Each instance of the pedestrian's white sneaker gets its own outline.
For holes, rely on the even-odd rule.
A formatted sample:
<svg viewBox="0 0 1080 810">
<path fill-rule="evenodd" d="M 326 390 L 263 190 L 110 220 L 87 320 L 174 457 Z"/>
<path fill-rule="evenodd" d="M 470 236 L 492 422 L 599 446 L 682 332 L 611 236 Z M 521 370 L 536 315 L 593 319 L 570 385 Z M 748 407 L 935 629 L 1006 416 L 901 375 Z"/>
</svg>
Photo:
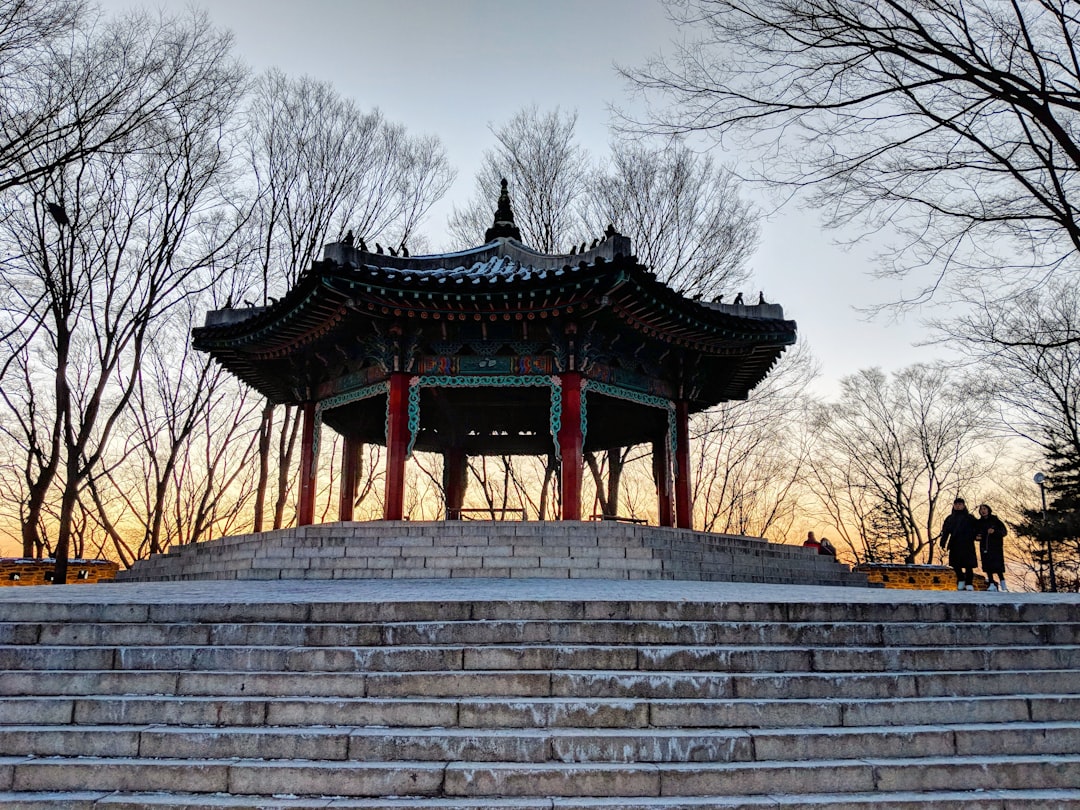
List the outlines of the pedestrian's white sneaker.
<svg viewBox="0 0 1080 810">
<path fill-rule="evenodd" d="M 1003 579 L 1000 584 L 1000 590 L 1007 593 L 1008 589 L 1006 583 Z"/>
<path fill-rule="evenodd" d="M 965 583 L 961 581 L 957 583 L 957 591 L 961 591 L 965 590 Z"/>
<path fill-rule="evenodd" d="M 986 591 L 995 592 L 999 589 L 996 583 L 990 582 Z"/>
<path fill-rule="evenodd" d="M 971 584 L 966 584 L 965 589 L 969 591 L 973 591 L 975 587 Z"/>
</svg>

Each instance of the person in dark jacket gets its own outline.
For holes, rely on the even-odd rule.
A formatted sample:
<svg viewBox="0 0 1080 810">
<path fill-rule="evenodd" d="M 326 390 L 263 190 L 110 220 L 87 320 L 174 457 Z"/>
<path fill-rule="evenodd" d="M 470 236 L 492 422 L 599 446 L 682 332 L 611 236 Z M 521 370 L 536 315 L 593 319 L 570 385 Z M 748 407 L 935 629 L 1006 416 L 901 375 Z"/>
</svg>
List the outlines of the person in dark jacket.
<svg viewBox="0 0 1080 810">
<path fill-rule="evenodd" d="M 975 540 L 977 532 L 977 520 L 967 509 L 964 499 L 958 497 L 954 502 L 952 512 L 944 521 L 940 538 L 941 548 L 949 550 L 949 565 L 956 571 L 957 581 L 957 590 L 973 590 L 974 570 L 978 563 L 975 550 Z"/>
<path fill-rule="evenodd" d="M 984 504 L 978 507 L 980 517 L 977 522 L 976 537 L 980 547 L 980 556 L 983 570 L 987 578 L 989 591 L 1008 591 L 1004 578 L 1005 567 L 1003 549 L 1003 539 L 1007 533 L 1005 525 L 992 511 L 988 505 Z"/>
</svg>

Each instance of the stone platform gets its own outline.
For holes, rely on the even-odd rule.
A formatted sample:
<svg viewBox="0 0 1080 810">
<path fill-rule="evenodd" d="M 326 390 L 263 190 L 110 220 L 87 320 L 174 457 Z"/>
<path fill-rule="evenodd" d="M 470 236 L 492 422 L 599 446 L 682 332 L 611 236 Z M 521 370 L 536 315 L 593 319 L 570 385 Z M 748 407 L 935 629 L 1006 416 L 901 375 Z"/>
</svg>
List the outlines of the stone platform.
<svg viewBox="0 0 1080 810">
<path fill-rule="evenodd" d="M 978 593 L 735 583 L 564 579 L 413 579 L 107 583 L 84 588 L 46 586 L 0 589 L 0 805 L 19 810 L 362 810 L 1058 810 L 1080 808 L 1080 600 L 1075 594 Z"/>
<path fill-rule="evenodd" d="M 713 581 L 867 587 L 867 577 L 830 558 L 801 547 L 771 543 L 759 538 L 612 522 L 382 521 L 333 523 L 237 536 L 177 548 L 139 563 L 116 577 L 122 581 L 290 579 L 520 578 Z"/>
</svg>

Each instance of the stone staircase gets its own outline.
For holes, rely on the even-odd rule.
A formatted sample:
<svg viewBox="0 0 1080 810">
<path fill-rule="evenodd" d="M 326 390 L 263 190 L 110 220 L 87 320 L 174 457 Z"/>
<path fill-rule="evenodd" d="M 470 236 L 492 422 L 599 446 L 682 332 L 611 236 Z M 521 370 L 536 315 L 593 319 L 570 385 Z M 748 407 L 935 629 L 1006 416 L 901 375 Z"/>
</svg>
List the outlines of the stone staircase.
<svg viewBox="0 0 1080 810">
<path fill-rule="evenodd" d="M 22 808 L 190 810 L 194 808 L 378 808 L 382 810 L 688 810 L 692 808 L 1080 808 L 1080 617 L 1076 603 L 1020 594 L 917 594 L 855 589 L 653 583 L 576 582 L 553 594 L 551 584 L 459 583 L 454 590 L 432 581 L 398 591 L 369 582 L 313 583 L 169 583 L 11 589 L 0 598 L 0 806 Z"/>
<path fill-rule="evenodd" d="M 764 539 L 610 521 L 590 522 L 564 521 L 375 521 L 330 523 L 234 536 L 173 548 L 167 553 L 151 557 L 118 574 L 117 580 L 130 582 L 226 579 L 255 580 L 301 579 L 526 578 L 712 581 L 868 586 L 867 575 L 803 547 L 768 542 Z"/>
</svg>

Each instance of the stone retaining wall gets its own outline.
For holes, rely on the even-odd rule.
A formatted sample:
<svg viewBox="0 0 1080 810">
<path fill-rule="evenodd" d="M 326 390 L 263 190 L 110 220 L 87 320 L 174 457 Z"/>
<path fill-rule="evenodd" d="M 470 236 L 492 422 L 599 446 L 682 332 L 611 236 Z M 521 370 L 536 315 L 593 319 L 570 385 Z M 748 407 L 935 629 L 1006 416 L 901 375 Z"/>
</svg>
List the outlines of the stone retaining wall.
<svg viewBox="0 0 1080 810">
<path fill-rule="evenodd" d="M 956 576 L 952 568 L 942 565 L 867 564 L 854 566 L 854 571 L 866 574 L 870 583 L 879 584 L 886 588 L 898 589 L 943 590 L 956 591 Z M 976 590 L 987 590 L 987 579 L 980 574 L 976 574 L 973 583 Z"/>
<path fill-rule="evenodd" d="M 9 586 L 41 585 L 53 582 L 55 563 L 54 559 L 1 558 L 0 563 L 0 587 Z M 68 584 L 90 583 L 115 580 L 119 567 L 116 562 L 105 560 L 87 560 L 75 559 L 68 562 Z"/>
</svg>

